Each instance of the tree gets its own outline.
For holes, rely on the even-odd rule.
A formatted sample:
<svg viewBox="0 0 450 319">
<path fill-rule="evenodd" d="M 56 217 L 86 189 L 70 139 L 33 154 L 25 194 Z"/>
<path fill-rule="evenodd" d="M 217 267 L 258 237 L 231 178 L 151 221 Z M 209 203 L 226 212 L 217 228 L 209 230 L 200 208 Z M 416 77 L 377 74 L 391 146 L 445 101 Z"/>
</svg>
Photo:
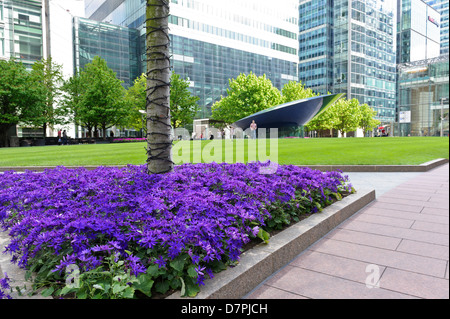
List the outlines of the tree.
<svg viewBox="0 0 450 319">
<path fill-rule="evenodd" d="M 122 85 L 122 81 L 118 80 L 113 70 L 108 67 L 106 61 L 96 55 L 91 63 L 88 63 L 80 73 L 73 76 L 64 86 L 67 94 L 66 103 L 70 107 L 76 123 L 87 128 L 89 135 L 92 129 L 102 129 L 103 133 L 103 137 L 106 137 L 106 130 L 113 126 L 124 124 L 129 110 L 129 108 L 125 102 L 125 90 Z"/>
<path fill-rule="evenodd" d="M 331 118 L 330 120 L 332 128 L 336 129 L 340 132 L 343 137 L 346 132 L 354 131 L 359 127 L 361 116 L 360 112 L 359 101 L 356 99 L 346 100 L 348 99 L 341 99 L 327 109 Z"/>
<path fill-rule="evenodd" d="M 82 80 L 87 86 L 83 94 L 84 106 L 88 108 L 87 113 L 89 117 L 92 116 L 94 122 L 97 127 L 102 129 L 103 133 L 103 137 L 106 137 L 106 130 L 112 126 L 121 125 L 129 111 L 124 100 L 125 90 L 122 85 L 122 81 L 119 80 L 113 70 L 107 67 L 106 61 L 96 55 L 91 63 L 86 65 L 81 73 Z"/>
<path fill-rule="evenodd" d="M 187 124 L 192 122 L 192 121 L 199 109 L 197 103 L 200 97 L 193 96 L 189 90 L 189 83 L 185 80 L 181 79 L 180 74 L 172 73 L 171 81 L 170 96 L 171 124 L 173 128 L 181 127 Z"/>
<path fill-rule="evenodd" d="M 170 96 L 171 124 L 173 128 L 181 127 L 192 122 L 192 121 L 199 109 L 197 103 L 199 99 L 198 97 L 192 95 L 189 89 L 189 83 L 185 80 L 181 79 L 180 74 L 172 73 L 171 79 Z M 140 111 L 146 109 L 146 75 L 144 74 L 135 80 L 133 85 L 127 90 L 126 97 L 127 102 L 132 108 L 127 121 L 128 125 L 136 129 L 142 129 L 142 119 Z"/>
<path fill-rule="evenodd" d="M 0 60 L 0 147 L 5 147 L 9 146 L 8 133 L 14 126 L 20 123 L 31 123 L 35 118 L 39 116 L 42 99 L 40 100 L 41 96 L 36 82 L 32 79 L 31 74 L 27 71 L 25 67 L 21 62 L 16 62 L 13 58 L 7 61 Z"/>
<path fill-rule="evenodd" d="M 367 104 L 362 104 L 359 109 L 361 116 L 359 126 L 363 131 L 365 136 L 366 132 L 371 130 L 381 124 L 382 123 L 378 120 L 374 118 L 377 114 L 378 113 Z"/>
<path fill-rule="evenodd" d="M 317 96 L 310 88 L 306 89 L 304 85 L 300 82 L 291 81 L 289 82 L 283 86 L 281 93 L 282 93 L 282 103 L 286 103 L 312 97 Z"/>
<path fill-rule="evenodd" d="M 171 134 L 170 105 L 170 43 L 168 19 L 170 14 L 169 0 L 147 0 L 146 5 L 146 32 L 147 54 L 147 98 L 146 102 L 147 124 L 147 170 L 149 174 L 161 174 L 173 171 L 174 164 L 172 160 L 172 145 L 173 139 Z"/>
<path fill-rule="evenodd" d="M 273 86 L 272 82 L 264 75 L 259 77 L 252 73 L 248 74 L 250 75 L 241 74 L 235 79 L 229 81 L 229 87 L 227 90 L 227 96 L 221 98 L 221 100 L 215 103 L 212 108 L 212 117 L 216 120 L 220 120 L 230 124 L 238 120 L 276 105 L 281 104 L 282 100 L 281 94 L 279 90 Z"/>
<path fill-rule="evenodd" d="M 130 107 L 130 111 L 127 117 L 127 122 L 126 126 L 132 127 L 137 130 L 143 129 L 142 116 L 141 111 L 146 111 L 146 91 L 147 79 L 145 74 L 143 74 L 136 79 L 135 78 L 133 85 L 128 88 L 126 92 L 125 97 L 126 102 Z"/>
<path fill-rule="evenodd" d="M 38 90 L 41 96 L 40 98 L 41 104 L 41 111 L 38 117 L 34 118 L 34 124 L 38 126 L 42 126 L 44 139 L 46 138 L 47 128 L 48 126 L 52 126 L 56 124 L 60 124 L 63 122 L 62 117 L 64 114 L 61 109 L 55 109 L 55 103 L 61 94 L 61 88 L 63 81 L 62 66 L 53 62 L 51 58 L 47 59 L 48 60 L 43 59 L 34 63 L 32 67 L 32 75 L 33 79 L 38 85 Z"/>
</svg>

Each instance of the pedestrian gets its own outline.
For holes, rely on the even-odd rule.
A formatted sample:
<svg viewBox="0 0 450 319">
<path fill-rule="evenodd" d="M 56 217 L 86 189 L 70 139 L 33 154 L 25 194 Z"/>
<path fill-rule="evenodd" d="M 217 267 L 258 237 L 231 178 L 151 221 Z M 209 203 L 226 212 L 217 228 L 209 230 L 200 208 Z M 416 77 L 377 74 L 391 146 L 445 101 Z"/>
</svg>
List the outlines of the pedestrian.
<svg viewBox="0 0 450 319">
<path fill-rule="evenodd" d="M 257 125 L 254 120 L 253 120 L 250 126 L 251 133 L 251 137 L 252 139 L 256 139 L 256 133 Z"/>
<path fill-rule="evenodd" d="M 67 145 L 67 134 L 65 129 L 62 134 L 62 143 L 63 145 Z"/>
<path fill-rule="evenodd" d="M 60 129 L 58 131 L 58 145 L 61 145 L 62 143 L 61 135 L 62 133 Z"/>
</svg>

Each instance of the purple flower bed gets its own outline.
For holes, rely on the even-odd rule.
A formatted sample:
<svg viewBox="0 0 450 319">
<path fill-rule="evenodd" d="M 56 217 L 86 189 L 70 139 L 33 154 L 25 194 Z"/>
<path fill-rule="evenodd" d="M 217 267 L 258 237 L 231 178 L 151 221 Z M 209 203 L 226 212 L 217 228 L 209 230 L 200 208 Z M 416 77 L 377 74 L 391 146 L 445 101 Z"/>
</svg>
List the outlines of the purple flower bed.
<svg viewBox="0 0 450 319">
<path fill-rule="evenodd" d="M 338 172 L 324 172 L 293 166 L 279 166 L 276 174 L 264 175 L 258 172 L 263 163 L 241 164 L 213 164 L 178 165 L 173 173 L 162 175 L 147 175 L 144 166 L 129 166 L 125 168 L 101 167 L 95 170 L 58 168 L 40 173 L 28 171 L 21 175 L 10 171 L 0 175 L 0 225 L 4 231 L 8 231 L 12 241 L 6 248 L 14 263 L 36 274 L 35 288 L 47 287 L 43 294 L 52 295 L 72 294 L 79 298 L 133 298 L 164 294 L 172 290 L 181 290 L 183 295 L 193 296 L 197 294 L 206 276 L 213 278 L 213 274 L 237 262 L 244 246 L 257 237 L 267 241 L 267 231 L 278 229 L 298 220 L 302 214 L 316 212 L 353 190 L 347 179 Z M 79 271 L 79 277 L 74 276 L 67 269 L 75 265 Z M 67 285 L 68 276 L 72 279 L 74 284 Z"/>
<path fill-rule="evenodd" d="M 12 299 L 12 298 L 9 294 L 10 289 L 11 291 L 10 283 L 11 279 L 8 277 L 6 273 L 4 274 L 4 278 L 0 278 L 0 299 Z"/>
</svg>

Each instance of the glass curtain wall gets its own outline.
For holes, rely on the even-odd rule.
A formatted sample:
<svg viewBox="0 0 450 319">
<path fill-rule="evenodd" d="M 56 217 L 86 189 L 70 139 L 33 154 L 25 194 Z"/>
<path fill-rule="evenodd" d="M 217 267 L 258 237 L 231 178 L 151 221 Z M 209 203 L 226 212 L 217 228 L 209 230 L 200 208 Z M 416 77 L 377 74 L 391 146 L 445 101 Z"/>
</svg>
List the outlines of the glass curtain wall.
<svg viewBox="0 0 450 319">
<path fill-rule="evenodd" d="M 141 74 L 139 69 L 138 56 L 138 40 L 139 32 L 134 29 L 113 25 L 76 17 L 74 20 L 74 43 L 75 69 L 78 71 L 84 68 L 85 65 L 91 62 L 95 56 L 99 56 L 106 60 L 108 67 L 112 69 L 120 80 L 124 81 L 124 87 L 128 87 L 132 85 L 134 80 Z"/>
<path fill-rule="evenodd" d="M 23 62 L 26 67 L 30 68 L 35 61 L 42 59 L 43 55 L 42 1 L 36 0 L 8 0 L 0 1 L 0 57 L 8 58 L 13 57 Z"/>
<path fill-rule="evenodd" d="M 449 65 L 448 54 L 434 59 L 425 60 L 399 65 L 399 112 L 401 115 L 399 121 L 399 127 L 397 134 L 401 136 L 440 136 L 441 134 L 448 137 L 449 125 L 449 108 L 448 104 L 449 90 Z"/>
<path fill-rule="evenodd" d="M 198 104 L 201 109 L 197 118 L 208 118 L 211 114 L 211 106 L 225 94 L 229 84 L 229 79 L 235 78 L 241 73 L 253 72 L 259 76 L 265 74 L 279 90 L 290 80 L 298 81 L 298 0 L 283 0 L 278 3 L 268 0 L 227 0 L 171 0 L 170 34 L 172 42 L 171 48 L 173 71 L 189 81 L 191 92 L 200 98 Z M 137 29 L 140 33 L 139 45 L 140 49 L 140 73 L 146 72 L 145 41 L 145 1 L 130 0 L 116 1 L 117 6 L 113 10 L 102 12 L 108 8 L 95 0 L 90 0 L 92 8 L 96 9 L 93 15 L 105 17 L 102 21 Z"/>
</svg>

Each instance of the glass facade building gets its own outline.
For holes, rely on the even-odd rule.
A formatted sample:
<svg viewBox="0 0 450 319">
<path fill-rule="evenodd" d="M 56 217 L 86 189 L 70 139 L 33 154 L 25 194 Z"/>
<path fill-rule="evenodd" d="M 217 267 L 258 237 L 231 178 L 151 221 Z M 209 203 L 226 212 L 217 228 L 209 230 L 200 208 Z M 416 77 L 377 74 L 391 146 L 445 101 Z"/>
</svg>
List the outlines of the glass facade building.
<svg viewBox="0 0 450 319">
<path fill-rule="evenodd" d="M 440 13 L 440 54 L 449 54 L 449 0 L 423 0 L 428 4 Z"/>
<path fill-rule="evenodd" d="M 43 55 L 43 29 L 42 0 L 0 0 L 0 58 L 5 59 L 14 58 L 21 61 L 29 68 L 36 61 L 42 59 Z"/>
<path fill-rule="evenodd" d="M 421 0 L 398 0 L 397 17 L 398 15 L 397 36 L 397 57 L 398 63 L 404 63 L 434 58 L 440 55 L 440 16 L 439 12 Z"/>
<path fill-rule="evenodd" d="M 403 136 L 440 136 L 441 134 L 448 137 L 449 131 L 449 107 L 448 103 L 449 93 L 449 56 L 447 53 L 436 58 L 400 64 L 399 67 L 399 88 L 398 92 L 399 98 L 399 126 L 396 135 Z"/>
<path fill-rule="evenodd" d="M 139 57 L 138 45 L 139 41 L 139 32 L 134 29 L 99 22 L 77 17 L 74 20 L 74 28 L 73 32 L 74 38 L 74 68 L 78 71 L 84 68 L 84 66 L 92 61 L 95 56 L 101 56 L 107 63 L 108 67 L 112 69 L 123 83 L 124 87 L 128 87 L 132 85 L 134 80 L 140 75 L 139 65 L 138 61 Z"/>
<path fill-rule="evenodd" d="M 279 89 L 290 80 L 298 81 L 298 0 L 282 0 L 276 3 L 268 0 L 230 0 L 225 2 L 220 0 L 171 0 L 171 14 L 169 22 L 173 71 L 189 81 L 191 92 L 200 98 L 198 103 L 201 109 L 197 117 L 205 118 L 211 116 L 211 106 L 224 95 L 231 79 L 235 78 L 241 73 L 254 73 L 258 75 L 266 74 Z M 140 37 L 140 71 L 145 73 L 145 1 L 127 0 L 108 1 L 94 0 L 86 0 L 86 14 L 88 18 L 138 30 Z"/>
<path fill-rule="evenodd" d="M 377 111 L 377 118 L 384 122 L 391 122 L 395 120 L 396 111 L 396 69 L 395 6 L 383 0 L 318 0 L 301 0 L 299 7 L 300 26 L 299 47 L 299 79 L 307 86 L 322 94 L 331 93 L 346 93 L 348 99 L 356 98 L 362 103 L 366 103 Z"/>
</svg>

